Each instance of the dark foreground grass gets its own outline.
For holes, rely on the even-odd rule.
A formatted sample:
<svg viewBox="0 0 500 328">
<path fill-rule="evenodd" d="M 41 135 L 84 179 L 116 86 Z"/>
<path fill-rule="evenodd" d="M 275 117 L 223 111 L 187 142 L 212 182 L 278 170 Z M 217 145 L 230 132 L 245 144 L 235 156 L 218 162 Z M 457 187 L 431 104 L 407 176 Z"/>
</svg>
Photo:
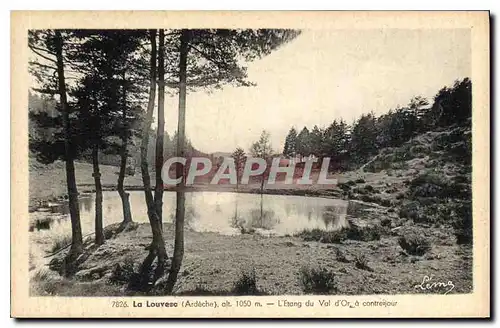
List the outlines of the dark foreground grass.
<svg viewBox="0 0 500 328">
<path fill-rule="evenodd" d="M 316 228 L 314 229 L 304 229 L 293 236 L 301 238 L 305 241 L 315 241 L 323 243 L 329 243 L 340 244 L 346 239 L 362 241 L 370 241 L 379 240 L 384 232 L 384 227 L 375 225 L 361 228 L 354 226 L 334 231 L 328 231 Z"/>
<path fill-rule="evenodd" d="M 304 293 L 307 294 L 325 295 L 330 294 L 335 294 L 337 291 L 337 285 L 335 279 L 335 273 L 321 267 L 315 268 L 303 267 L 299 273 L 299 279 Z"/>
</svg>

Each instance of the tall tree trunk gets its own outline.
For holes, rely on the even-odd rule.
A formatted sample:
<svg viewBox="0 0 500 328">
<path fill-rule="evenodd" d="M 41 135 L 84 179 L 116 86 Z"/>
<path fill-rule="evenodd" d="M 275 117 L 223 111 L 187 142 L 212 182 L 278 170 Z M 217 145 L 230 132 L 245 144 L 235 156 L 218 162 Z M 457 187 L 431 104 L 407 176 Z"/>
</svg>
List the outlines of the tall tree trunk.
<svg viewBox="0 0 500 328">
<path fill-rule="evenodd" d="M 96 190 L 95 209 L 95 242 L 98 246 L 104 244 L 105 240 L 103 229 L 102 203 L 103 199 L 102 188 L 100 176 L 101 176 L 99 168 L 98 152 L 99 148 L 97 142 L 95 142 L 93 147 L 92 154 L 93 174 L 95 185 Z"/>
<path fill-rule="evenodd" d="M 164 58 L 165 52 L 165 44 L 164 29 L 159 29 L 159 42 L 158 65 L 158 122 L 156 144 L 156 165 L 155 169 L 156 173 L 156 183 L 154 199 L 155 201 L 156 210 L 160 223 L 160 228 L 162 225 L 162 210 L 163 200 L 162 202 L 164 187 L 161 173 L 164 160 L 163 149 L 164 143 L 164 102 L 165 84 L 164 80 L 165 76 Z"/>
<path fill-rule="evenodd" d="M 164 273 L 167 256 L 159 219 L 157 213 L 152 191 L 147 158 L 147 153 L 149 141 L 149 133 L 153 118 L 154 103 L 156 91 L 156 30 L 150 30 L 151 51 L 150 72 L 150 87 L 146 118 L 143 126 L 141 148 L 141 170 L 149 221 L 152 229 L 153 240 L 147 257 L 142 264 L 140 270 L 140 277 L 139 287 L 144 290 L 148 290 L 151 286 L 149 282 L 149 269 L 156 255 L 158 257 L 158 264 L 154 276 L 155 280 L 159 278 Z"/>
<path fill-rule="evenodd" d="M 133 222 L 132 217 L 129 198 L 129 193 L 126 192 L 124 188 L 124 181 L 128 155 L 127 147 L 129 128 L 127 118 L 127 106 L 126 99 L 125 74 L 123 74 L 124 85 L 123 88 L 123 104 L 122 117 L 123 129 L 121 138 L 122 144 L 120 154 L 121 157 L 119 174 L 118 178 L 117 189 L 120 196 L 122 202 L 123 214 L 124 217 L 122 223 L 123 228 L 127 224 Z"/>
<path fill-rule="evenodd" d="M 55 30 L 55 47 L 57 66 L 58 86 L 62 111 L 62 117 L 64 128 L 65 139 L 64 141 L 66 174 L 70 216 L 72 229 L 72 243 L 68 257 L 69 260 L 76 258 L 77 255 L 83 252 L 83 245 L 78 198 L 78 192 L 76 183 L 74 162 L 73 155 L 73 146 L 71 142 L 71 127 L 69 117 L 69 107 L 67 102 L 67 98 L 64 71 L 64 66 L 62 50 L 63 46 L 63 40 L 59 30 Z"/>
<path fill-rule="evenodd" d="M 175 235 L 174 250 L 170 272 L 166 284 L 166 293 L 171 294 L 175 285 L 179 271 L 181 267 L 184 253 L 184 230 L 185 208 L 185 178 L 183 166 L 177 162 L 176 171 L 177 178 L 182 176 L 181 183 L 177 186 L 176 199 L 177 197 L 176 206 Z M 188 45 L 190 37 L 190 31 L 185 29 L 181 33 L 180 44 L 179 81 L 179 95 L 178 120 L 177 157 L 185 157 L 185 122 L 186 100 L 187 61 L 188 52 L 189 50 Z"/>
<path fill-rule="evenodd" d="M 95 205 L 95 245 L 103 245 L 105 240 L 104 235 L 103 228 L 102 205 L 103 197 L 102 193 L 101 176 L 99 168 L 99 147 L 101 128 L 100 114 L 99 110 L 98 101 L 95 96 L 93 100 L 94 106 L 94 111 L 91 129 L 93 130 L 92 160 L 93 170 L 93 174 L 96 192 Z"/>
</svg>

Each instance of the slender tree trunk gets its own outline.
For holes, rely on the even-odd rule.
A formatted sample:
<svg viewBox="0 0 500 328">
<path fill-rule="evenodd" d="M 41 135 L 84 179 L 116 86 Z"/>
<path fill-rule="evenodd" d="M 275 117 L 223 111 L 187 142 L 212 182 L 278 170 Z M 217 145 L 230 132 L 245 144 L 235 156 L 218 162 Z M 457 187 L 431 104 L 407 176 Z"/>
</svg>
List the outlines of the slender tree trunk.
<svg viewBox="0 0 500 328">
<path fill-rule="evenodd" d="M 100 115 L 97 98 L 94 98 L 94 111 L 92 124 L 93 136 L 92 155 L 93 175 L 96 191 L 95 206 L 95 244 L 100 245 L 104 244 L 105 239 L 103 229 L 102 204 L 103 198 L 102 191 L 101 176 L 99 166 L 99 147 L 101 128 Z"/>
<path fill-rule="evenodd" d="M 122 138 L 122 145 L 120 153 L 121 159 L 120 163 L 120 167 L 118 179 L 117 188 L 119 194 L 122 202 L 123 214 L 124 218 L 122 222 L 123 226 L 133 221 L 131 211 L 129 197 L 129 193 L 126 192 L 124 188 L 124 181 L 127 162 L 128 155 L 127 146 L 129 128 L 127 120 L 126 88 L 124 83 L 123 90 L 123 102 L 122 121 L 123 125 Z M 123 74 L 123 79 L 125 84 L 125 74 Z"/>
<path fill-rule="evenodd" d="M 160 226 L 162 226 L 162 210 L 163 200 L 162 202 L 164 187 L 161 173 L 164 160 L 163 149 L 164 143 L 164 102 L 165 84 L 164 80 L 165 76 L 164 58 L 165 50 L 164 29 L 159 29 L 159 42 L 158 65 L 158 122 L 156 144 L 156 183 L 154 199 L 155 201 L 156 211 L 160 222 Z"/>
<path fill-rule="evenodd" d="M 260 208 L 260 228 L 263 228 L 263 219 L 264 215 L 263 206 L 263 195 L 261 192 Z"/>
<path fill-rule="evenodd" d="M 76 183 L 74 162 L 73 155 L 74 150 L 71 141 L 71 127 L 69 119 L 69 107 L 67 102 L 67 98 L 64 71 L 64 66 L 62 50 L 63 46 L 63 40 L 59 31 L 55 29 L 55 47 L 57 66 L 58 86 L 62 111 L 62 117 L 64 128 L 65 138 L 64 142 L 65 152 L 65 159 L 67 187 L 69 202 L 69 207 L 72 230 L 72 243 L 70 251 L 68 255 L 68 259 L 76 258 L 77 255 L 83 252 L 83 245 L 80 218 L 78 196 L 78 192 Z"/>
<path fill-rule="evenodd" d="M 100 176 L 101 176 L 99 168 L 98 151 L 99 148 L 96 142 L 94 144 L 92 152 L 93 174 L 95 185 L 96 190 L 95 211 L 95 242 L 98 246 L 104 244 L 105 240 L 103 229 L 102 202 L 103 200 L 102 188 Z"/>
<path fill-rule="evenodd" d="M 176 171 L 177 178 L 182 176 L 181 183 L 177 186 L 176 199 L 175 242 L 174 243 L 174 251 L 169 275 L 166 284 L 166 293 L 171 294 L 175 285 L 179 271 L 181 267 L 184 253 L 184 230 L 185 208 L 185 178 L 183 166 L 177 162 Z M 183 29 L 180 39 L 179 85 L 178 127 L 177 150 L 177 157 L 185 157 L 185 122 L 186 100 L 187 61 L 188 51 L 188 45 L 190 37 L 190 30 Z"/>
<path fill-rule="evenodd" d="M 239 160 L 237 164 L 236 162 L 236 189 L 239 190 L 239 185 L 241 177 L 239 176 L 241 175 L 240 170 L 240 165 Z"/>
<path fill-rule="evenodd" d="M 154 103 L 156 91 L 156 30 L 150 30 L 151 51 L 150 72 L 150 87 L 146 118 L 143 126 L 141 148 L 141 170 L 148 213 L 148 218 L 152 229 L 153 239 L 148 256 L 143 262 L 140 270 L 141 274 L 139 285 L 141 288 L 146 290 L 150 288 L 149 279 L 149 269 L 156 255 L 158 258 L 158 263 L 154 276 L 156 281 L 164 273 L 167 256 L 159 219 L 157 213 L 152 191 L 147 158 L 147 153 L 149 141 L 149 133 L 153 118 Z"/>
</svg>

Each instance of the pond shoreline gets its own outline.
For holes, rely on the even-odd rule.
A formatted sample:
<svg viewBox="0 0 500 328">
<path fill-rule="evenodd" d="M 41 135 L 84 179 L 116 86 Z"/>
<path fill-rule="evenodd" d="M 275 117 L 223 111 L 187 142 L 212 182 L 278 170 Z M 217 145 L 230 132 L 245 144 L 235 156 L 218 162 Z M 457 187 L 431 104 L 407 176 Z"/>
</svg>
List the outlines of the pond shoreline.
<svg viewBox="0 0 500 328">
<path fill-rule="evenodd" d="M 336 188 L 327 189 L 299 188 L 266 188 L 262 191 L 257 187 L 250 185 L 244 187 L 236 188 L 232 186 L 227 186 L 204 184 L 198 185 L 186 186 L 184 192 L 225 192 L 249 194 L 280 195 L 315 197 L 342 199 L 342 194 L 340 189 Z M 47 199 L 32 197 L 30 200 L 29 212 L 32 212 L 50 208 L 50 206 L 64 204 L 67 200 L 64 195 L 59 195 L 52 198 Z M 79 198 L 86 197 L 95 193 L 94 184 L 78 184 L 79 192 Z M 144 187 L 140 185 L 129 185 L 125 187 L 125 191 L 143 191 Z M 105 184 L 102 187 L 103 191 L 117 191 L 117 185 Z M 163 191 L 176 191 L 176 187 L 165 187 Z M 155 189 L 150 190 L 154 192 Z"/>
</svg>

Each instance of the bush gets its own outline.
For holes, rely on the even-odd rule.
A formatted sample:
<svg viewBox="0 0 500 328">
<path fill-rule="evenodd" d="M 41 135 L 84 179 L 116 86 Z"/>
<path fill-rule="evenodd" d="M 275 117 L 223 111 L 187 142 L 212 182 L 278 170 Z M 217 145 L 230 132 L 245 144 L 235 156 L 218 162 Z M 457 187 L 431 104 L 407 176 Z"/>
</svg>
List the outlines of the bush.
<svg viewBox="0 0 500 328">
<path fill-rule="evenodd" d="M 357 255 L 355 258 L 355 264 L 356 268 L 369 271 L 373 271 L 373 269 L 368 265 L 368 261 L 365 255 L 361 254 L 362 255 Z"/>
<path fill-rule="evenodd" d="M 309 294 L 323 295 L 335 293 L 337 292 L 337 288 L 334 273 L 324 268 L 311 268 L 303 267 L 300 272 L 300 282 L 304 293 Z"/>
<path fill-rule="evenodd" d="M 366 192 L 373 192 L 375 191 L 373 187 L 373 186 L 370 185 L 366 185 L 364 188 Z"/>
<path fill-rule="evenodd" d="M 351 187 L 351 185 L 347 183 L 338 183 L 337 186 L 342 190 L 345 192 L 349 191 Z"/>
<path fill-rule="evenodd" d="M 405 198 L 406 196 L 407 195 L 403 192 L 401 192 L 397 194 L 396 197 L 397 200 L 401 200 Z"/>
<path fill-rule="evenodd" d="M 57 236 L 57 239 L 55 239 L 53 244 L 51 245 L 50 249 L 50 253 L 54 253 L 62 249 L 63 248 L 68 246 L 71 245 L 72 241 L 72 237 L 69 235 L 66 235 L 62 236 Z"/>
<path fill-rule="evenodd" d="M 453 192 L 453 189 L 451 188 L 449 180 L 440 175 L 433 173 L 424 173 L 414 178 L 410 183 L 410 192 L 413 197 L 431 197 L 446 198 L 450 196 L 450 192 Z"/>
<path fill-rule="evenodd" d="M 232 291 L 234 295 L 260 295 L 264 294 L 257 287 L 257 282 L 256 275 L 254 270 L 247 272 L 243 272 L 238 280 L 234 284 Z"/>
<path fill-rule="evenodd" d="M 425 146 L 421 144 L 418 144 L 411 147 L 410 148 L 411 157 L 416 158 L 420 158 L 425 157 L 425 155 L 429 153 L 430 150 L 429 147 Z"/>
<path fill-rule="evenodd" d="M 344 229 L 336 231 L 327 231 L 316 228 L 314 229 L 306 229 L 294 235 L 301 238 L 305 241 L 317 241 L 323 243 L 340 243 L 347 238 Z"/>
<path fill-rule="evenodd" d="M 336 254 L 336 260 L 340 262 L 346 263 L 350 262 L 345 255 L 341 250 L 337 248 L 335 252 Z"/>
<path fill-rule="evenodd" d="M 380 240 L 382 234 L 384 229 L 377 225 L 372 225 L 364 227 L 359 227 L 353 224 L 349 228 L 345 228 L 335 231 L 327 231 L 319 229 L 306 229 L 294 235 L 301 238 L 305 241 L 314 241 L 331 244 L 339 244 L 348 239 L 362 241 L 367 241 Z"/>
<path fill-rule="evenodd" d="M 392 221 L 392 219 L 390 218 L 383 218 L 381 221 L 381 226 L 386 227 L 391 227 Z"/>
<path fill-rule="evenodd" d="M 362 241 L 369 241 L 380 240 L 382 233 L 382 228 L 376 225 L 364 227 L 359 227 L 351 224 L 351 228 L 346 229 L 346 235 L 347 239 Z"/>
<path fill-rule="evenodd" d="M 363 178 L 359 178 L 355 180 L 355 183 L 365 183 L 365 180 Z"/>
<path fill-rule="evenodd" d="M 399 215 L 401 218 L 405 218 L 415 220 L 413 221 L 417 220 L 420 214 L 420 204 L 415 201 L 411 201 L 413 202 L 409 202 L 403 203 L 399 211 Z"/>
<path fill-rule="evenodd" d="M 398 242 L 402 249 L 408 254 L 413 255 L 422 256 L 431 249 L 430 244 L 428 240 L 424 237 L 416 234 L 407 234 L 409 235 L 404 235 L 399 238 Z"/>
<path fill-rule="evenodd" d="M 31 280 L 35 282 L 41 282 L 49 280 L 49 271 L 45 269 L 41 269 L 37 271 L 36 271 Z"/>
<path fill-rule="evenodd" d="M 459 205 L 452 211 L 454 212 L 453 219 L 453 226 L 455 233 L 457 244 L 472 244 L 473 238 L 473 226 L 472 209 L 471 202 L 467 202 Z"/>
<path fill-rule="evenodd" d="M 111 275 L 109 279 L 110 283 L 116 284 L 120 284 L 131 281 L 131 280 L 134 275 L 134 262 L 131 258 L 127 258 L 123 261 L 125 262 L 117 263 L 116 263 L 114 267 Z"/>
</svg>

